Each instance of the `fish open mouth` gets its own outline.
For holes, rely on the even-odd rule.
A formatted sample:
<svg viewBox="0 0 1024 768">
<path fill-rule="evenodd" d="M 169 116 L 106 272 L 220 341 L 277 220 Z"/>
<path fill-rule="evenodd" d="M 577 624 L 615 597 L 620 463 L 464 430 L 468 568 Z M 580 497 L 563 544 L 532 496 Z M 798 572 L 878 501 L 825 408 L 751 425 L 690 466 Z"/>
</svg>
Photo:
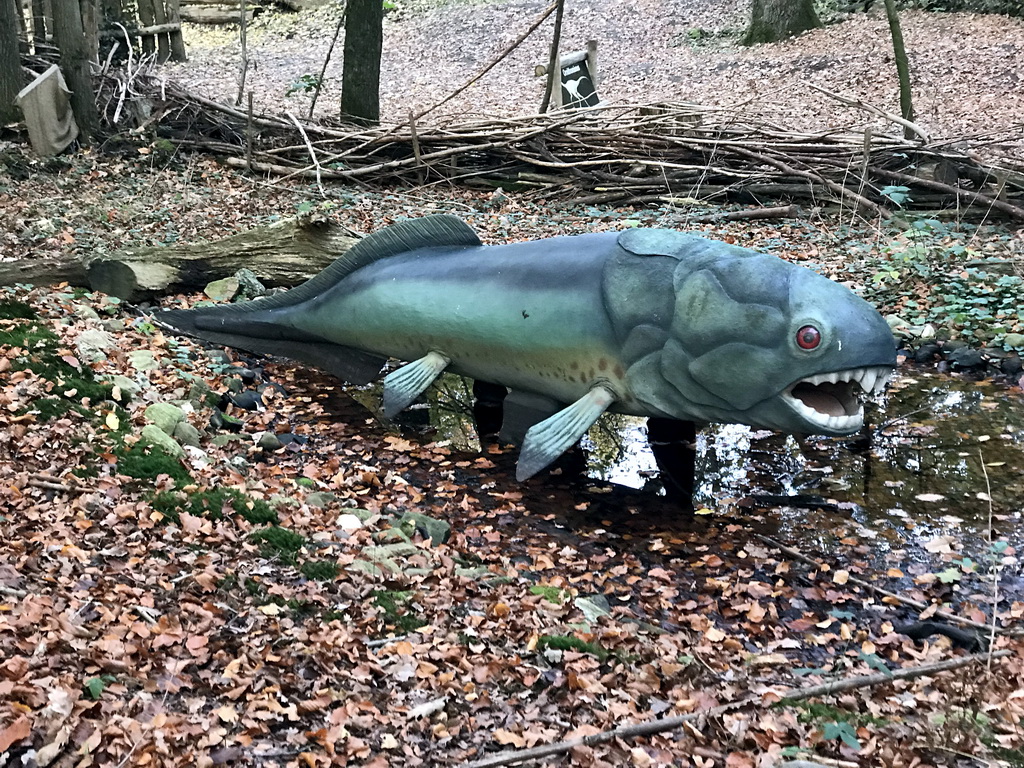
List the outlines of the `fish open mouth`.
<svg viewBox="0 0 1024 768">
<path fill-rule="evenodd" d="M 848 434 L 857 430 L 863 425 L 863 399 L 882 392 L 891 377 L 892 368 L 884 366 L 873 366 L 814 375 L 798 381 L 785 390 L 782 397 L 800 416 L 820 429 L 828 432 Z"/>
</svg>

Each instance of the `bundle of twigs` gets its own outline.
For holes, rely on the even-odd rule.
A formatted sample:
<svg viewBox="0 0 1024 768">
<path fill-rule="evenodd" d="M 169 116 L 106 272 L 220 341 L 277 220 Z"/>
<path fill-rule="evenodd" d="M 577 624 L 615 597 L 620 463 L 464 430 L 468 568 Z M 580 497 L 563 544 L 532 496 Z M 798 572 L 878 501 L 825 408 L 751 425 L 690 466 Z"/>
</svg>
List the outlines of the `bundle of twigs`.
<svg viewBox="0 0 1024 768">
<path fill-rule="evenodd" d="M 120 85 L 120 92 L 145 93 L 156 106 L 151 119 L 161 136 L 179 145 L 227 156 L 227 162 L 263 173 L 368 183 L 395 182 L 418 185 L 441 181 L 528 191 L 544 199 L 581 203 L 647 204 L 704 201 L 761 203 L 780 199 L 817 206 L 836 204 L 889 219 L 899 203 L 917 209 L 970 208 L 985 215 L 1024 219 L 1024 164 L 1013 156 L 1021 151 L 1019 136 L 983 136 L 933 143 L 917 126 L 860 105 L 900 124 L 914 139 L 882 133 L 843 131 L 796 133 L 742 111 L 682 104 L 616 105 L 511 118 L 452 123 L 419 124 L 411 117 L 407 124 L 368 128 L 339 123 L 302 123 L 295 115 L 269 116 L 209 100 L 140 73 L 130 89 Z"/>
</svg>

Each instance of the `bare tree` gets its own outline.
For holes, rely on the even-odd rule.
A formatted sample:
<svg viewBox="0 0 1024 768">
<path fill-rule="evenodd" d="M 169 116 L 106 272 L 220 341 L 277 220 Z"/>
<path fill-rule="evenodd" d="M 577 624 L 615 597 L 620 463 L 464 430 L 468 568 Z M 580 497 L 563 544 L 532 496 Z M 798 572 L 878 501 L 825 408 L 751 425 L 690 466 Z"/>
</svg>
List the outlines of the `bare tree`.
<svg viewBox="0 0 1024 768">
<path fill-rule="evenodd" d="M 821 23 L 815 11 L 813 0 L 753 0 L 751 7 L 751 21 L 743 40 L 744 45 L 775 42 L 814 28 L 821 27 Z"/>
<path fill-rule="evenodd" d="M 383 36 L 383 0 L 348 0 L 346 15 L 341 105 L 341 111 L 344 116 L 366 123 L 377 123 L 380 117 L 379 94 L 380 70 Z"/>
<path fill-rule="evenodd" d="M 18 34 L 17 14 L 19 10 L 15 0 L 0 0 L 0 123 L 6 123 L 17 119 L 18 111 L 15 104 L 15 99 L 22 83 Z"/>
</svg>

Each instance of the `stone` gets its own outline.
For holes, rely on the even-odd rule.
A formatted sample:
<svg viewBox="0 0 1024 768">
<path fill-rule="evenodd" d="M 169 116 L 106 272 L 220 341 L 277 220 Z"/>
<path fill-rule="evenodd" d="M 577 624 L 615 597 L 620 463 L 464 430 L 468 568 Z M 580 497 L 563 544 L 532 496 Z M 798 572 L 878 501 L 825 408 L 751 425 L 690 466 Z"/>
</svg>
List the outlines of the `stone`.
<svg viewBox="0 0 1024 768">
<path fill-rule="evenodd" d="M 271 507 L 275 507 L 275 508 L 283 506 L 292 507 L 299 507 L 299 501 L 289 496 L 281 494 L 273 494 L 268 501 Z"/>
<path fill-rule="evenodd" d="M 142 386 L 137 380 L 118 374 L 103 377 L 102 381 L 118 388 L 123 394 L 129 398 L 134 398 L 142 390 Z"/>
<path fill-rule="evenodd" d="M 936 357 L 940 354 L 940 349 L 939 345 L 933 342 L 922 344 L 922 345 L 914 351 L 914 358 L 917 363 L 926 363 L 933 362 Z"/>
<path fill-rule="evenodd" d="M 73 314 L 80 319 L 88 321 L 98 321 L 100 318 L 99 314 L 90 306 L 80 304 L 78 305 L 74 305 Z"/>
<path fill-rule="evenodd" d="M 214 301 L 225 302 L 231 301 L 239 294 L 241 286 L 238 278 L 234 276 L 230 276 L 207 284 L 204 290 L 205 295 Z"/>
<path fill-rule="evenodd" d="M 420 551 L 418 547 L 412 544 L 403 542 L 374 546 L 365 547 L 362 551 L 362 556 L 375 562 L 380 560 L 393 559 L 399 557 L 404 557 L 416 554 Z"/>
<path fill-rule="evenodd" d="M 399 522 L 399 527 L 403 529 L 411 523 L 425 538 L 429 538 L 434 546 L 446 543 L 450 537 L 451 527 L 449 523 L 415 512 L 406 512 Z"/>
<path fill-rule="evenodd" d="M 966 370 L 980 367 L 985 365 L 985 359 L 980 350 L 969 348 L 956 349 L 949 353 L 947 357 L 951 365 L 954 370 Z"/>
<path fill-rule="evenodd" d="M 1003 345 L 1007 347 L 1016 348 L 1024 348 L 1024 334 L 1020 333 L 1007 333 L 1003 339 Z"/>
<path fill-rule="evenodd" d="M 120 333 L 125 331 L 127 326 L 123 320 L 116 318 L 111 318 L 101 321 L 100 326 L 107 331 L 113 333 Z"/>
<path fill-rule="evenodd" d="M 159 367 L 154 353 L 148 350 L 140 350 L 129 352 L 127 356 L 132 367 L 137 371 L 144 372 L 154 370 Z"/>
<path fill-rule="evenodd" d="M 177 442 L 184 446 L 199 447 L 201 442 L 201 435 L 197 428 L 186 421 L 180 421 L 174 428 L 172 435 Z"/>
<path fill-rule="evenodd" d="M 141 431 L 141 440 L 144 444 L 153 446 L 159 448 L 174 458 L 179 458 L 184 455 L 184 450 L 173 438 L 153 424 L 147 424 Z"/>
<path fill-rule="evenodd" d="M 1000 363 L 1000 370 L 1004 373 L 1012 376 L 1020 373 L 1024 368 L 1024 363 L 1019 356 L 1015 354 L 1011 354 L 1006 356 Z"/>
<path fill-rule="evenodd" d="M 249 436 L 237 434 L 222 434 L 212 438 L 211 443 L 216 447 L 224 447 L 231 443 L 243 443 L 248 442 Z"/>
<path fill-rule="evenodd" d="M 145 413 L 146 420 L 157 427 L 168 435 L 173 435 L 176 426 L 181 422 L 185 420 L 185 413 L 180 407 L 167 403 L 154 403 L 146 408 Z"/>
<path fill-rule="evenodd" d="M 307 494 L 305 501 L 308 505 L 315 508 L 322 508 L 338 500 L 338 496 L 332 492 L 317 491 Z"/>
<path fill-rule="evenodd" d="M 192 383 L 189 390 L 188 397 L 189 401 L 196 405 L 205 405 L 208 397 L 212 390 L 206 382 L 199 380 Z"/>
<path fill-rule="evenodd" d="M 337 519 L 335 524 L 344 531 L 353 531 L 363 527 L 363 521 L 355 515 L 346 513 L 339 516 Z"/>
<path fill-rule="evenodd" d="M 105 360 L 108 352 L 117 347 L 117 340 L 109 333 L 99 329 L 88 329 L 79 334 L 75 342 L 78 357 L 86 363 L 95 363 Z"/>
<path fill-rule="evenodd" d="M 261 449 L 267 451 L 274 451 L 283 447 L 283 444 L 273 432 L 262 432 L 259 436 L 255 444 Z"/>
<path fill-rule="evenodd" d="M 245 410 L 258 411 L 265 410 L 265 405 L 259 393 L 250 390 L 239 393 L 231 398 L 231 402 L 236 406 Z"/>
<path fill-rule="evenodd" d="M 266 288 L 260 281 L 256 274 L 252 271 L 246 268 L 242 268 L 236 272 L 234 276 L 239 285 L 241 296 L 246 299 L 252 299 L 264 296 L 267 292 Z"/>
</svg>

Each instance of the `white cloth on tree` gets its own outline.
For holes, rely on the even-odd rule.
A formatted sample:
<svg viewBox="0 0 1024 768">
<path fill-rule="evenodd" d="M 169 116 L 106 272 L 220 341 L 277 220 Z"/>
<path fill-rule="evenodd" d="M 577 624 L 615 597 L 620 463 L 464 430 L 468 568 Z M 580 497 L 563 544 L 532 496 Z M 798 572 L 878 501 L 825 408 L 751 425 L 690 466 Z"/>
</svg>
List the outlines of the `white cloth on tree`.
<svg viewBox="0 0 1024 768">
<path fill-rule="evenodd" d="M 57 65 L 53 65 L 17 94 L 17 101 L 22 110 L 33 150 L 40 156 L 56 155 L 77 138 L 78 128 L 71 109 L 69 96 L 70 92 Z"/>
</svg>

